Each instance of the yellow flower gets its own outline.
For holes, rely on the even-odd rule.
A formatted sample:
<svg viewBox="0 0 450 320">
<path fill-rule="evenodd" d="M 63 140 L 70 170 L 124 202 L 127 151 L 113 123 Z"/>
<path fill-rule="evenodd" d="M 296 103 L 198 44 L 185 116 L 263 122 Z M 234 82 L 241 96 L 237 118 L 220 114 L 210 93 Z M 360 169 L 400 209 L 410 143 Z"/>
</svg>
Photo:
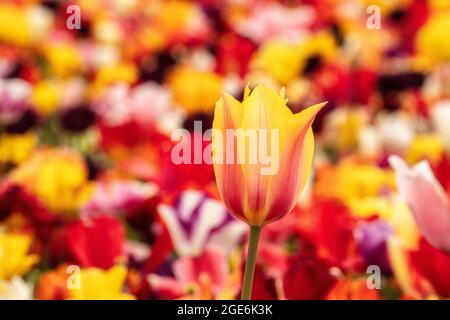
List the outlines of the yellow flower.
<svg viewBox="0 0 450 320">
<path fill-rule="evenodd" d="M 259 85 L 251 93 L 247 86 L 244 98 L 242 104 L 226 93 L 216 104 L 213 126 L 214 131 L 212 142 L 214 169 L 219 192 L 225 204 L 235 216 L 253 226 L 260 226 L 279 219 L 290 211 L 297 202 L 300 194 L 305 185 L 310 173 L 314 148 L 314 139 L 311 125 L 316 115 L 324 105 L 324 103 L 310 107 L 297 114 L 293 114 L 287 106 L 283 91 L 279 94 L 267 87 Z M 266 153 L 270 161 L 263 160 L 262 152 Z"/>
<path fill-rule="evenodd" d="M 139 38 L 139 43 L 147 50 L 154 52 L 163 50 L 167 40 L 161 32 L 157 29 L 153 27 L 149 26 L 142 28 L 142 30 L 138 33 L 137 37 Z"/>
<path fill-rule="evenodd" d="M 343 124 L 340 131 L 339 142 L 343 149 L 352 149 L 357 147 L 358 143 L 359 133 L 364 124 L 364 117 L 361 113 L 355 112 L 351 112 L 348 116 L 346 120 Z"/>
<path fill-rule="evenodd" d="M 31 242 L 31 237 L 23 234 L 4 233 L 0 233 L 0 280 L 8 280 L 15 276 L 20 276 L 26 273 L 30 268 L 33 265 L 38 261 L 38 255 L 29 255 L 28 252 Z"/>
<path fill-rule="evenodd" d="M 14 134 L 5 134 L 0 135 L 0 163 L 7 163 L 18 164 L 22 162 L 27 158 L 28 158 L 35 147 L 37 142 L 37 138 L 34 133 Z"/>
<path fill-rule="evenodd" d="M 32 105 L 40 114 L 45 115 L 51 114 L 53 112 L 57 109 L 60 101 L 60 89 L 54 81 L 48 80 L 43 80 L 37 83 L 33 89 L 31 100 Z"/>
<path fill-rule="evenodd" d="M 367 115 L 363 110 L 357 109 L 337 109 L 330 113 L 326 122 L 326 136 L 333 144 L 337 144 L 338 148 L 344 151 L 353 150 L 358 147 L 361 129 L 367 124 Z"/>
<path fill-rule="evenodd" d="M 106 270 L 95 268 L 91 268 L 81 269 L 79 274 L 74 274 L 70 276 L 75 277 L 79 276 L 79 280 L 75 278 L 67 280 L 70 281 L 71 287 L 69 287 L 69 298 L 79 300 L 128 300 L 135 299 L 135 297 L 129 294 L 122 292 L 127 273 L 127 269 L 123 266 L 118 265 Z"/>
<path fill-rule="evenodd" d="M 52 210 L 65 213 L 69 213 L 75 210 L 88 199 L 92 190 L 92 186 L 88 181 L 88 174 L 84 161 L 80 155 L 72 150 L 64 149 L 42 149 L 36 151 L 28 160 L 11 172 L 10 177 L 12 180 L 21 184 L 32 192 Z"/>
<path fill-rule="evenodd" d="M 450 9 L 442 12 L 438 12 L 431 16 L 427 22 L 418 32 L 415 43 L 418 54 L 417 63 L 421 66 L 426 67 L 442 61 L 450 61 L 450 42 L 442 39 L 447 39 L 450 28 Z"/>
<path fill-rule="evenodd" d="M 0 41 L 4 41 L 4 42 L 22 46 L 27 45 L 30 39 L 30 26 L 25 13 L 20 7 L 10 4 L 6 3 L 4 4 L 0 4 Z"/>
<path fill-rule="evenodd" d="M 255 55 L 254 59 L 251 64 L 252 69 L 262 71 L 268 74 L 281 84 L 286 84 L 300 73 L 301 69 L 300 53 L 298 44 L 292 44 L 277 40 L 276 40 L 265 43 Z"/>
<path fill-rule="evenodd" d="M 48 61 L 50 67 L 50 71 L 57 76 L 66 77 L 71 75 L 80 70 L 82 66 L 82 62 L 80 54 L 73 45 L 64 43 L 59 44 L 55 44 L 48 47 L 46 51 L 46 57 Z"/>
<path fill-rule="evenodd" d="M 302 72 L 307 64 L 309 58 L 316 56 L 328 61 L 335 57 L 337 49 L 334 38 L 327 32 L 320 32 L 299 43 L 290 43 L 277 40 L 271 41 L 266 44 L 256 53 L 251 65 L 252 69 L 258 71 L 262 71 L 268 74 L 281 84 L 287 84 Z"/>
<path fill-rule="evenodd" d="M 388 238 L 386 243 L 389 260 L 396 280 L 404 293 L 412 297 L 417 298 L 421 297 L 415 288 L 414 283 L 414 277 L 410 269 L 409 263 L 410 259 L 409 255 L 409 251 L 417 249 L 420 238 L 420 233 L 414 218 L 407 204 L 402 200 L 396 198 L 393 213 L 389 223 L 393 226 L 394 231 L 393 235 Z"/>
<path fill-rule="evenodd" d="M 319 56 L 326 61 L 329 61 L 335 57 L 337 53 L 337 48 L 335 40 L 331 33 L 327 32 L 320 32 L 313 35 L 305 41 L 300 44 L 300 51 L 302 63 L 302 69 L 306 66 L 307 59 L 313 56 Z"/>
<path fill-rule="evenodd" d="M 381 218 L 387 218 L 391 216 L 392 212 L 391 204 L 389 199 L 378 196 L 373 197 L 353 198 L 348 199 L 347 204 L 349 206 L 352 213 L 355 216 L 363 218 L 369 217 L 375 215 L 379 216 Z"/>
<path fill-rule="evenodd" d="M 194 18 L 196 18 L 195 14 L 196 7 L 191 3 L 187 1 L 168 1 L 166 2 L 162 2 L 160 8 L 158 8 L 156 18 L 155 24 L 160 32 L 164 33 L 169 37 L 174 34 L 177 34 L 181 32 L 186 28 L 186 24 L 195 22 Z"/>
<path fill-rule="evenodd" d="M 440 160 L 444 149 L 443 142 L 440 136 L 435 134 L 429 134 L 425 135 L 420 135 L 415 138 L 412 143 L 409 147 L 406 153 L 406 159 L 409 164 L 414 164 L 418 162 L 423 159 L 427 159 L 434 163 Z"/>
<path fill-rule="evenodd" d="M 407 248 L 412 250 L 417 248 L 419 243 L 420 237 L 420 233 L 412 213 L 409 207 L 403 199 L 402 201 L 399 197 L 395 197 L 392 202 L 392 214 L 389 221 L 393 228 L 395 238 L 403 244 Z"/>
<path fill-rule="evenodd" d="M 354 19 L 345 19 L 341 24 L 343 33 L 352 45 L 349 45 L 346 51 L 345 58 L 350 61 L 357 61 L 359 65 L 363 65 L 371 69 L 376 70 L 384 65 L 386 60 L 385 56 L 385 52 L 395 44 L 397 40 L 393 33 L 386 28 L 382 28 L 377 30 L 368 29 L 365 23 L 362 24 L 358 21 Z"/>
<path fill-rule="evenodd" d="M 384 188 L 388 187 L 392 189 L 395 185 L 395 178 L 392 170 L 384 170 L 373 165 L 362 163 L 357 163 L 351 159 L 342 161 L 337 167 L 327 167 L 319 168 L 317 172 L 317 182 L 315 185 L 315 192 L 318 196 L 338 199 L 351 208 L 350 209 L 355 216 L 365 217 L 376 214 L 384 217 L 390 216 L 391 210 L 388 199 L 380 198 L 380 194 Z"/>
<path fill-rule="evenodd" d="M 92 94 L 96 96 L 101 94 L 105 88 L 115 83 L 122 83 L 120 82 L 131 84 L 135 83 L 138 79 L 138 70 L 134 64 L 130 63 L 123 62 L 118 64 L 106 65 L 98 70 L 94 83 L 90 89 Z"/>
<path fill-rule="evenodd" d="M 179 67 L 170 75 L 169 84 L 172 90 L 174 100 L 187 111 L 191 113 L 212 111 L 215 103 L 220 96 L 222 88 L 222 78 L 213 72 L 197 70 L 187 67 Z"/>
<path fill-rule="evenodd" d="M 429 3 L 432 9 L 436 10 L 436 12 L 440 10 L 450 9 L 450 2 L 447 0 L 428 0 Z"/>
</svg>

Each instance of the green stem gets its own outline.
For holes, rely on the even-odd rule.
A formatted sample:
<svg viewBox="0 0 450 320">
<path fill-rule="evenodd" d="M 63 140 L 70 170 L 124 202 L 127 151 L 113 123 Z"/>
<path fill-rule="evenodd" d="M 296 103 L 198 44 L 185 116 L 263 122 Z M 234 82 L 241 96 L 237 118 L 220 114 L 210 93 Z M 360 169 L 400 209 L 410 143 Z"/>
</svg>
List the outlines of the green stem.
<svg viewBox="0 0 450 320">
<path fill-rule="evenodd" d="M 241 300 L 250 300 L 251 296 L 253 280 L 257 254 L 259 240 L 260 234 L 262 227 L 260 226 L 250 226 L 250 237 L 248 246 L 247 259 L 245 269 L 243 282 L 242 287 Z"/>
</svg>

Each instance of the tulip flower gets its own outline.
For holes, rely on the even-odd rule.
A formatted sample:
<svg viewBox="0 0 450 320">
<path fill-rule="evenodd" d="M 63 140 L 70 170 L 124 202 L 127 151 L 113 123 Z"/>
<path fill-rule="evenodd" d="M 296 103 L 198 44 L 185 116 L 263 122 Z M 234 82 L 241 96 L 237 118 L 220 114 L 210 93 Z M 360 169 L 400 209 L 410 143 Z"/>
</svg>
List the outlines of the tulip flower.
<svg viewBox="0 0 450 320">
<path fill-rule="evenodd" d="M 107 270 L 92 268 L 81 269 L 78 273 L 74 272 L 67 280 L 67 284 L 70 285 L 69 290 L 69 298 L 76 300 L 133 300 L 136 298 L 130 294 L 123 292 L 122 288 L 126 280 L 127 270 L 123 265 L 117 265 Z"/>
<path fill-rule="evenodd" d="M 118 219 L 107 215 L 102 215 L 88 219 L 81 219 L 68 226 L 66 230 L 65 243 L 69 256 L 79 265 L 83 267 L 95 267 L 104 269 L 108 269 L 112 267 L 117 263 L 123 260 L 124 248 L 125 231 L 123 226 Z"/>
<path fill-rule="evenodd" d="M 212 132 L 212 148 L 214 169 L 219 192 L 226 206 L 235 216 L 250 225 L 250 240 L 242 294 L 242 299 L 250 299 L 259 236 L 262 226 L 279 219 L 289 212 L 295 205 L 308 178 L 311 166 L 314 148 L 314 139 L 311 126 L 316 115 L 324 105 L 323 103 L 308 108 L 297 114 L 293 114 L 287 106 L 283 89 L 279 94 L 265 86 L 259 85 L 251 92 L 246 88 L 242 104 L 229 95 L 224 93 L 216 104 Z"/>
<path fill-rule="evenodd" d="M 32 240 L 30 236 L 24 234 L 12 233 L 0 233 L 0 280 L 9 280 L 16 276 L 20 276 L 28 272 L 31 267 L 38 262 L 39 259 L 37 255 L 29 254 L 28 253 Z"/>
<path fill-rule="evenodd" d="M 434 176 L 428 162 L 422 161 L 410 169 L 402 159 L 396 156 L 390 156 L 389 162 L 396 172 L 398 188 L 401 195 L 406 201 L 410 207 L 418 227 L 420 231 L 428 242 L 435 247 L 449 254 L 450 254 L 450 210 L 449 201 L 443 189 Z"/>
<path fill-rule="evenodd" d="M 229 253 L 242 238 L 246 230 L 245 226 L 242 222 L 234 220 L 220 201 L 207 197 L 203 192 L 188 189 L 180 194 L 175 201 L 175 205 L 171 206 L 164 204 L 159 205 L 158 210 L 169 231 L 174 248 L 178 255 L 183 257 L 199 255 L 207 245 L 220 246 L 224 249 L 224 252 Z"/>
</svg>

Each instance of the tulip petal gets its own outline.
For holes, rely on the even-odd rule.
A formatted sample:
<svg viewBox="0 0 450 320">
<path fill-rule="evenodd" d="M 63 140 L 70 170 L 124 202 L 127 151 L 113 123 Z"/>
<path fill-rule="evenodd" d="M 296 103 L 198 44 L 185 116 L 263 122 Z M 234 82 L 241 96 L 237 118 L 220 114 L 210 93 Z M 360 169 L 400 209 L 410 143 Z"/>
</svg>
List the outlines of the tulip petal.
<svg viewBox="0 0 450 320">
<path fill-rule="evenodd" d="M 401 195 L 406 201 L 410 207 L 420 231 L 429 242 L 434 246 L 450 254 L 450 211 L 448 199 L 441 187 L 434 177 L 428 163 L 423 162 L 410 169 L 403 160 L 395 156 L 389 157 L 389 162 L 396 172 L 398 188 Z"/>
<path fill-rule="evenodd" d="M 250 94 L 248 98 L 242 103 L 244 111 L 241 128 L 246 129 L 278 129 L 282 128 L 295 116 L 287 106 L 284 97 L 283 97 L 267 87 L 259 84 Z"/>
<path fill-rule="evenodd" d="M 326 103 L 322 103 L 317 105 L 310 107 L 295 115 L 293 124 L 291 128 L 287 128 L 290 134 L 290 139 L 285 140 L 281 154 L 280 163 L 280 172 L 272 178 L 270 189 L 270 196 L 268 203 L 270 206 L 264 219 L 264 224 L 278 219 L 291 210 L 296 203 L 307 181 L 311 167 L 314 150 L 314 138 L 311 125 L 316 115 L 323 107 Z"/>
<path fill-rule="evenodd" d="M 281 157 L 280 172 L 271 180 L 271 194 L 268 201 L 270 206 L 265 217 L 263 217 L 264 223 L 268 223 L 277 220 L 292 209 L 296 203 L 303 188 L 306 183 L 311 167 L 314 149 L 314 139 L 311 127 L 307 132 L 301 145 L 294 146 L 294 144 L 290 145 L 291 151 L 284 153 Z"/>
<path fill-rule="evenodd" d="M 229 95 L 224 93 L 221 98 L 216 104 L 213 125 L 213 129 L 218 131 L 221 135 L 221 140 L 213 134 L 212 140 L 213 158 L 213 164 L 219 192 L 226 206 L 240 219 L 245 220 L 244 213 L 244 198 L 241 189 L 244 184 L 244 178 L 241 166 L 237 160 L 237 155 L 234 153 L 231 163 L 227 163 L 227 154 L 237 149 L 237 141 L 234 134 L 231 138 L 225 133 L 229 129 L 234 130 L 240 126 L 242 115 L 242 107 L 239 102 Z M 220 155 L 218 155 L 220 149 Z"/>
<path fill-rule="evenodd" d="M 241 127 L 245 135 L 245 139 L 238 139 L 238 149 L 239 157 L 243 167 L 243 171 L 245 175 L 247 193 L 247 203 L 246 210 L 250 224 L 259 224 L 266 206 L 266 202 L 271 175 L 266 174 L 261 170 L 269 165 L 263 162 L 262 155 L 270 157 L 277 157 L 283 140 L 281 136 L 282 128 L 293 116 L 291 110 L 286 106 L 284 98 L 271 89 L 262 85 L 258 85 L 250 94 L 248 98 L 243 102 L 244 112 Z"/>
</svg>

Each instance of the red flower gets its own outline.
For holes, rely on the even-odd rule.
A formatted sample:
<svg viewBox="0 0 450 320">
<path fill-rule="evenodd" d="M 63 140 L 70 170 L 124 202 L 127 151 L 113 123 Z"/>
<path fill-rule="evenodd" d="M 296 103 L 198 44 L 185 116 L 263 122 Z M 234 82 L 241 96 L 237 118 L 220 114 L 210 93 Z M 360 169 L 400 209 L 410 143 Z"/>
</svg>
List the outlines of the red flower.
<svg viewBox="0 0 450 320">
<path fill-rule="evenodd" d="M 172 154 L 173 146 L 166 151 L 163 155 L 163 162 L 161 172 L 161 180 L 160 182 L 162 190 L 174 193 L 189 188 L 194 188 L 198 187 L 203 190 L 207 185 L 214 181 L 214 177 L 213 166 L 203 161 L 200 163 L 195 163 L 193 155 L 197 152 L 203 155 L 206 149 L 210 144 L 208 140 L 203 140 L 201 134 L 197 133 L 192 133 L 192 136 L 179 144 L 186 146 L 188 150 L 192 150 L 189 156 L 189 163 L 184 163 L 184 162 L 175 164 L 172 158 Z M 197 141 L 199 149 L 196 149 Z"/>
<path fill-rule="evenodd" d="M 313 255 L 298 255 L 300 256 L 293 257 L 289 269 L 286 273 L 283 280 L 284 290 L 285 295 L 288 300 L 309 300 L 324 299 L 337 280 L 330 274 L 330 265 L 325 260 Z"/>
<path fill-rule="evenodd" d="M 442 186 L 446 192 L 450 194 L 450 161 L 449 157 L 445 154 L 444 154 L 438 163 L 433 167 L 433 171 L 435 172 L 436 176 L 437 179 Z"/>
<path fill-rule="evenodd" d="M 373 70 L 366 68 L 360 68 L 352 70 L 347 70 L 337 65 L 331 64 L 327 64 L 317 70 L 312 77 L 312 82 L 315 88 L 324 99 L 336 104 L 348 103 L 367 104 L 369 101 L 375 89 L 377 78 L 377 74 Z"/>
<path fill-rule="evenodd" d="M 351 90 L 350 92 L 351 80 L 350 75 L 345 69 L 340 66 L 331 64 L 326 64 L 314 73 L 312 77 L 312 83 L 313 87 L 319 94 L 324 99 L 332 103 L 344 103 L 349 101 Z"/>
<path fill-rule="evenodd" d="M 419 275 L 427 280 L 436 293 L 441 297 L 446 298 L 450 298 L 450 279 L 448 272 L 450 269 L 450 256 L 442 251 L 433 247 L 423 238 L 421 239 L 418 250 L 411 252 L 410 259 L 412 265 Z"/>
<path fill-rule="evenodd" d="M 108 269 L 118 262 L 123 255 L 125 231 L 120 221 L 110 216 L 100 216 L 89 220 L 80 220 L 68 226 L 66 230 L 66 244 L 68 252 L 75 263 L 83 267 L 96 267 Z"/>
<path fill-rule="evenodd" d="M 427 20 L 430 14 L 430 8 L 427 0 L 413 0 L 411 4 L 407 7 L 402 10 L 397 10 L 391 13 L 390 17 L 392 21 L 392 25 L 396 27 L 400 35 L 400 48 L 404 51 L 410 53 L 414 51 L 414 42 L 416 38 L 416 34 L 417 32 Z"/>
<path fill-rule="evenodd" d="M 298 254 L 300 249 L 303 253 L 308 252 L 313 252 L 314 248 L 309 238 L 306 237 L 305 232 L 299 229 L 298 224 L 298 220 L 299 220 L 297 208 L 294 208 L 291 214 L 286 217 L 266 226 L 262 231 L 258 253 L 258 262 L 264 269 L 267 276 L 273 278 L 278 278 L 283 276 L 288 269 L 290 261 L 289 257 L 295 254 Z"/>
<path fill-rule="evenodd" d="M 131 121 L 124 124 L 116 126 L 109 126 L 101 122 L 98 123 L 98 127 L 100 134 L 101 140 L 101 144 L 102 148 L 108 150 L 115 147 L 125 147 L 130 148 L 151 141 L 154 133 L 151 127 L 147 127 L 145 128 L 134 122 Z"/>
<path fill-rule="evenodd" d="M 10 182 L 5 182 L 0 185 L 0 222 L 9 218 L 13 214 L 18 212 L 24 217 L 26 222 L 23 229 L 30 229 L 34 231 L 41 244 L 45 244 L 52 235 L 54 231 L 55 226 L 60 219 L 58 216 L 48 210 L 36 196 L 32 194 L 21 186 Z"/>
<path fill-rule="evenodd" d="M 216 71 L 222 74 L 234 73 L 242 77 L 244 77 L 248 70 L 248 65 L 257 46 L 252 41 L 231 33 L 223 36 L 218 43 L 217 52 L 217 64 Z"/>
<path fill-rule="evenodd" d="M 146 274 L 154 272 L 160 267 L 170 254 L 173 249 L 173 245 L 170 236 L 170 234 L 166 226 L 159 221 L 158 220 L 158 224 L 160 224 L 161 231 L 156 237 L 155 242 L 153 243 L 151 252 L 145 264 L 144 270 Z"/>
<path fill-rule="evenodd" d="M 21 186 L 9 182 L 5 182 L 0 185 L 0 220 L 6 219 L 10 214 L 16 211 L 21 213 L 33 223 L 42 224 L 52 223 L 57 220 L 57 216 L 48 211 L 40 201 Z"/>
<path fill-rule="evenodd" d="M 377 75 L 375 71 L 367 68 L 360 68 L 350 72 L 350 81 L 349 85 L 354 88 L 351 92 L 351 102 L 356 103 L 367 105 L 375 89 L 376 84 L 377 80 Z"/>
<path fill-rule="evenodd" d="M 359 269 L 362 259 L 358 252 L 356 242 L 352 232 L 356 226 L 356 219 L 351 216 L 349 209 L 337 201 L 333 200 L 316 199 L 313 207 L 302 214 L 299 222 L 302 230 L 308 235 L 315 246 L 319 256 L 326 259 L 340 268 L 353 270 Z"/>
<path fill-rule="evenodd" d="M 261 266 L 257 264 L 255 269 L 252 296 L 251 295 L 252 300 L 273 300 L 277 299 L 276 283 L 274 279 L 270 277 L 263 271 Z"/>
</svg>

